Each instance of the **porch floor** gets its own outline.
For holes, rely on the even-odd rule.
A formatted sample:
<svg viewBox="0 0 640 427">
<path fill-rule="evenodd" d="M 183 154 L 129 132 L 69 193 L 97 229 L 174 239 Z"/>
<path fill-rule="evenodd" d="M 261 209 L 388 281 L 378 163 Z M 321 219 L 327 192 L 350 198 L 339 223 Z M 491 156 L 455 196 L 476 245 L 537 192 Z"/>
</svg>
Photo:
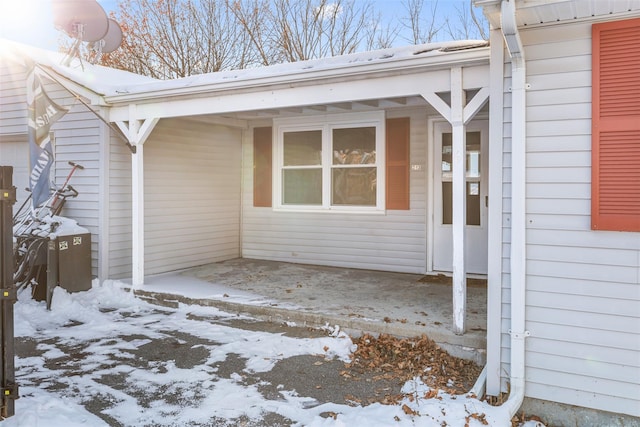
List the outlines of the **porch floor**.
<svg viewBox="0 0 640 427">
<path fill-rule="evenodd" d="M 452 330 L 452 291 L 450 281 L 443 277 L 308 265 L 239 258 L 222 262 L 209 264 L 173 273 L 147 277 L 138 294 L 162 304 L 175 304 L 179 302 L 217 307 L 224 311 L 241 313 L 276 322 L 293 322 L 299 325 L 339 327 L 353 334 L 362 332 L 391 334 L 402 337 L 411 337 L 425 334 L 453 354 L 483 362 L 486 345 L 486 314 L 487 298 L 486 285 L 481 281 L 468 279 L 467 294 L 467 333 L 456 336 Z"/>
</svg>

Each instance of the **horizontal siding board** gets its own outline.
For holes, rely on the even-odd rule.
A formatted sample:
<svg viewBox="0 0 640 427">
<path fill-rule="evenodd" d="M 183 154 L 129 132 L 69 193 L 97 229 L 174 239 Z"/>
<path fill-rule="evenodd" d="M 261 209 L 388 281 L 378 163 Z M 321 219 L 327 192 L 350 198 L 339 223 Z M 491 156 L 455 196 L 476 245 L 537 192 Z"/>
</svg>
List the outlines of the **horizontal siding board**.
<svg viewBox="0 0 640 427">
<path fill-rule="evenodd" d="M 545 261 L 552 259 L 556 262 L 567 264 L 567 269 L 577 269 L 581 268 L 581 264 L 611 266 L 617 266 L 637 268 L 638 264 L 638 256 L 637 251 L 626 249 L 612 249 L 608 248 L 595 251 L 591 248 L 581 246 L 577 247 L 560 246 L 538 245 L 531 244 L 527 246 L 527 256 L 529 260 L 536 260 Z M 640 294 L 640 285 L 637 291 Z"/>
<path fill-rule="evenodd" d="M 602 392 L 594 392 L 586 391 L 573 387 L 565 387 L 563 384 L 550 386 L 547 381 L 538 381 L 537 378 L 541 376 L 535 371 L 531 374 L 537 380 L 528 380 L 526 386 L 526 395 L 531 397 L 565 404 L 582 406 L 614 413 L 629 414 L 633 416 L 640 416 L 639 406 L 636 399 L 629 395 L 624 397 L 612 396 Z M 566 379 L 560 376 L 559 381 Z"/>
<path fill-rule="evenodd" d="M 580 383 L 578 387 L 582 390 L 600 393 L 602 389 L 602 384 L 610 381 L 618 384 L 611 388 L 616 390 L 615 397 L 624 397 L 636 395 L 640 395 L 640 368 L 632 366 L 571 357 L 552 355 L 530 351 L 527 360 L 527 365 L 530 369 L 549 370 L 551 375 L 557 372 L 569 375 L 575 375 L 574 383 Z M 565 383 L 557 385 L 569 386 Z"/>
<path fill-rule="evenodd" d="M 640 352 L 640 341 L 637 334 L 617 331 L 607 331 L 590 329 L 577 326 L 573 326 L 561 324 L 549 324 L 540 322 L 528 321 L 527 328 L 533 336 L 539 339 L 544 339 L 561 342 L 566 341 L 591 345 L 594 346 L 607 347 L 612 351 L 619 349 Z"/>
<path fill-rule="evenodd" d="M 590 151 L 574 151 L 570 152 L 557 152 L 552 155 L 546 152 L 542 153 L 535 152 L 527 154 L 527 168 L 536 168 L 540 167 L 546 169 L 572 167 L 590 167 L 591 163 Z"/>
<path fill-rule="evenodd" d="M 570 246 L 575 247 L 582 246 L 592 248 L 595 250 L 602 249 L 628 249 L 636 251 L 640 250 L 640 238 L 636 238 L 632 233 L 608 232 L 596 232 L 589 230 L 527 230 L 527 242 L 531 244 L 541 244 Z"/>
<path fill-rule="evenodd" d="M 587 70 L 583 71 L 577 71 L 558 74 L 544 74 L 531 76 L 528 79 L 529 84 L 531 84 L 530 92 L 561 89 L 571 87 L 590 86 L 591 72 Z M 584 82 L 581 84 L 576 82 Z"/>
<path fill-rule="evenodd" d="M 526 187 L 526 191 L 529 198 L 536 199 L 590 199 L 591 186 L 587 183 L 569 183 L 548 182 L 544 183 L 528 184 Z"/>
<path fill-rule="evenodd" d="M 614 331 L 632 334 L 636 333 L 640 327 L 640 317 L 626 316 L 620 314 L 616 312 L 603 314 L 591 311 L 579 311 L 573 306 L 564 310 L 558 310 L 557 307 L 537 306 L 532 303 L 527 306 L 527 318 L 532 321 L 551 324 L 560 323 L 570 326 L 580 327 L 597 331 Z M 611 304 L 617 304 L 615 300 L 611 299 Z M 638 301 L 632 301 L 633 305 L 637 305 Z"/>
<path fill-rule="evenodd" d="M 545 276 L 529 275 L 527 282 L 527 289 L 533 291 L 544 292 L 552 299 L 556 293 L 572 295 L 579 295 L 583 297 L 593 297 L 606 301 L 625 300 L 640 301 L 640 290 L 637 283 L 616 283 L 612 286 L 606 285 L 599 281 L 595 280 L 587 280 L 575 278 L 555 278 L 551 279 Z"/>
<path fill-rule="evenodd" d="M 555 341 L 547 339 L 539 339 L 535 337 L 531 337 L 527 341 L 527 351 L 561 357 L 566 357 L 571 359 L 575 359 L 577 355 L 586 355 L 587 363 L 592 360 L 603 364 L 610 363 L 616 366 L 627 366 L 633 368 L 640 368 L 640 360 L 637 356 L 637 352 L 627 349 L 616 349 L 614 352 L 610 347 L 600 346 L 596 346 L 591 344 L 577 343 L 565 340 L 559 341 Z M 509 337 L 505 334 L 503 344 L 507 346 Z M 578 363 L 586 363 L 584 359 Z"/>
<path fill-rule="evenodd" d="M 540 91 L 535 91 L 528 93 L 527 100 L 527 105 L 529 108 L 534 107 L 540 107 L 554 105 L 564 106 L 567 109 L 571 108 L 572 103 L 577 103 L 582 104 L 591 102 L 591 88 L 589 84 L 583 86 L 573 87 L 567 87 L 550 90 Z"/>
<path fill-rule="evenodd" d="M 566 199 L 558 198 L 554 199 L 548 198 L 529 198 L 526 202 L 526 208 L 528 213 L 537 214 L 555 214 L 562 215 L 566 214 L 573 215 L 577 215 L 589 211 L 590 203 L 590 199 Z"/>
<path fill-rule="evenodd" d="M 554 182 L 563 183 L 567 182 L 572 183 L 586 183 L 590 184 L 591 180 L 591 167 L 563 167 L 561 168 L 556 168 L 553 174 L 550 174 L 546 168 L 532 168 L 527 170 L 527 182 Z"/>
<path fill-rule="evenodd" d="M 605 263 L 605 261 L 601 261 L 601 264 L 590 264 L 584 263 L 571 265 L 563 262 L 544 260 L 527 260 L 527 268 L 529 274 L 543 275 L 549 277 L 559 277 L 576 278 L 588 280 L 597 280 L 602 282 L 603 284 L 620 282 L 625 283 L 637 283 L 638 277 L 638 270 L 637 266 L 619 266 Z"/>
<path fill-rule="evenodd" d="M 577 118 L 575 119 L 560 121 L 535 122 L 527 124 L 527 135 L 535 137 L 571 136 L 576 135 L 591 135 L 591 120 L 586 118 Z"/>
<path fill-rule="evenodd" d="M 591 119 L 591 102 L 585 102 L 583 103 L 574 103 L 570 105 L 562 104 L 558 105 L 552 104 L 533 106 L 529 106 L 527 109 L 527 119 L 531 128 L 537 122 L 545 122 L 545 126 L 549 122 L 582 119 Z"/>
</svg>

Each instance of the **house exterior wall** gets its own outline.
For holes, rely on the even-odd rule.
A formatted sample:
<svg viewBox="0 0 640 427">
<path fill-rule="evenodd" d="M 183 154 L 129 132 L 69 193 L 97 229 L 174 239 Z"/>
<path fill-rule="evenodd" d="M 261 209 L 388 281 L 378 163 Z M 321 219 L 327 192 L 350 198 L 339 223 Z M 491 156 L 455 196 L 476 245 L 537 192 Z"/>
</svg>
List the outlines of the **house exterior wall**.
<svg viewBox="0 0 640 427">
<path fill-rule="evenodd" d="M 233 258 L 240 256 L 240 193 L 241 171 L 241 130 L 182 119 L 166 119 L 160 121 L 144 144 L 145 224 L 145 275 L 155 274 Z M 130 248 L 131 236 L 127 231 L 131 217 L 130 208 L 125 215 L 125 209 L 130 206 L 130 187 L 124 194 L 111 194 L 119 202 L 112 206 L 112 222 L 117 215 L 119 230 L 117 239 L 127 257 L 125 262 L 121 254 L 114 254 L 112 270 L 116 274 L 116 260 L 121 273 L 130 274 Z M 130 154 L 122 155 L 122 148 L 117 148 L 118 154 L 112 163 L 112 182 L 115 177 L 114 167 L 124 167 L 127 156 L 130 170 Z M 119 182 L 121 188 L 130 183 L 130 172 L 125 172 Z"/>
<path fill-rule="evenodd" d="M 427 115 L 423 109 L 412 109 L 405 111 L 396 111 L 387 114 L 387 118 L 396 117 L 411 117 L 410 141 L 411 165 L 420 164 L 422 169 L 410 171 L 410 210 L 388 210 L 384 213 L 292 212 L 275 211 L 270 207 L 253 207 L 253 153 L 252 132 L 247 132 L 243 143 L 243 215 L 242 256 L 246 258 L 265 259 L 288 262 L 424 274 L 426 270 L 426 209 Z"/>
<path fill-rule="evenodd" d="M 130 278 L 132 269 L 132 222 L 131 218 L 132 210 L 132 180 L 131 176 L 132 166 L 131 152 L 119 136 L 111 130 L 108 145 L 108 181 L 106 205 L 108 210 L 105 220 L 105 235 L 108 239 L 108 248 L 104 264 L 105 278 L 118 279 L 126 277 Z"/>
<path fill-rule="evenodd" d="M 55 160 L 53 165 L 51 179 L 59 186 L 63 185 L 71 168 L 69 160 L 80 164 L 86 169 L 76 171 L 69 183 L 80 193 L 76 199 L 68 199 L 60 215 L 76 220 L 79 225 L 88 229 L 92 239 L 92 274 L 97 276 L 98 264 L 99 226 L 98 228 L 100 186 L 99 181 L 100 172 L 99 155 L 100 140 L 103 133 L 99 119 L 58 84 L 43 75 L 42 79 L 48 96 L 58 104 L 69 108 L 69 112 L 51 126 L 54 137 Z M 27 129 L 26 78 L 27 71 L 23 66 L 11 61 L 3 61 L 0 72 L 0 164 L 6 159 L 14 164 L 14 184 L 18 189 L 18 200 L 14 209 L 18 209 L 29 194 L 23 189 L 28 186 L 29 162 L 29 155 Z"/>
<path fill-rule="evenodd" d="M 26 101 L 26 86 L 25 82 L 26 70 L 14 62 L 8 60 L 0 62 L 0 166 L 13 166 L 13 182 L 17 189 L 17 202 L 13 210 L 17 210 L 24 200 L 28 197 L 28 193 L 24 190 L 28 185 L 28 163 L 27 124 Z"/>
<path fill-rule="evenodd" d="M 614 412 L 640 416 L 640 269 L 640 237 L 638 233 L 592 231 L 590 226 L 591 164 L 591 22 L 583 21 L 575 23 L 520 29 L 527 62 L 527 81 L 531 86 L 527 93 L 526 190 L 526 328 L 531 334 L 526 343 L 526 396 L 534 398 Z M 509 308 L 510 152 L 510 95 L 504 98 L 505 121 L 503 264 L 502 372 L 508 372 L 509 355 Z M 504 89 L 508 95 L 510 67 L 506 66 Z"/>
</svg>

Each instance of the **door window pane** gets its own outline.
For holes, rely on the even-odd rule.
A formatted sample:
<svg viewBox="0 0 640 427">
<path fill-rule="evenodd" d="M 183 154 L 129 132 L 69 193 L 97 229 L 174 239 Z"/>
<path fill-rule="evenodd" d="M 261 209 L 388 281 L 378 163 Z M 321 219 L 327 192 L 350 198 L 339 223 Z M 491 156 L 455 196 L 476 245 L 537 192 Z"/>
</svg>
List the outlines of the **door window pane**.
<svg viewBox="0 0 640 427">
<path fill-rule="evenodd" d="M 311 169 L 287 169 L 283 170 L 283 203 L 293 205 L 322 205 L 322 169 L 318 168 Z"/>
<path fill-rule="evenodd" d="M 313 130 L 309 131 L 285 132 L 283 138 L 284 166 L 320 165 L 322 160 L 322 130 Z"/>
<path fill-rule="evenodd" d="M 467 182 L 466 189 L 467 187 L 466 206 L 466 221 L 467 225 L 471 225 L 480 226 L 480 203 L 479 182 Z"/>
<path fill-rule="evenodd" d="M 480 190 L 481 166 L 480 150 L 481 132 L 473 131 L 466 134 L 466 224 L 479 226 L 481 217 L 481 194 Z M 442 191 L 442 225 L 452 225 L 452 211 L 453 207 L 452 202 L 452 173 L 453 169 L 452 158 L 452 133 L 442 133 L 442 156 L 441 169 Z"/>
</svg>

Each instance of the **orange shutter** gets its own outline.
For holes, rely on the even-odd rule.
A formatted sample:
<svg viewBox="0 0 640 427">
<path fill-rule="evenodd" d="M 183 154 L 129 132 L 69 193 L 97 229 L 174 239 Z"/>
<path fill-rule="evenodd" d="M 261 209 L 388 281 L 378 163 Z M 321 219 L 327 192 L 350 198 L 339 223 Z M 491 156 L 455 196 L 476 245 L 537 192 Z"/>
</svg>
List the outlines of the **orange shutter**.
<svg viewBox="0 0 640 427">
<path fill-rule="evenodd" d="M 593 52 L 592 141 L 592 206 L 591 210 L 592 230 L 640 231 L 640 29 L 640 18 L 592 25 Z"/>
<path fill-rule="evenodd" d="M 253 196 L 253 205 L 256 207 L 272 207 L 272 127 L 259 127 L 254 129 L 253 138 L 254 157 L 253 184 L 254 191 Z"/>
<path fill-rule="evenodd" d="M 395 210 L 409 210 L 410 206 L 409 191 L 409 181 L 410 177 L 409 170 L 409 166 L 410 118 L 396 118 L 394 119 L 387 119 L 386 124 L 386 209 Z"/>
</svg>

